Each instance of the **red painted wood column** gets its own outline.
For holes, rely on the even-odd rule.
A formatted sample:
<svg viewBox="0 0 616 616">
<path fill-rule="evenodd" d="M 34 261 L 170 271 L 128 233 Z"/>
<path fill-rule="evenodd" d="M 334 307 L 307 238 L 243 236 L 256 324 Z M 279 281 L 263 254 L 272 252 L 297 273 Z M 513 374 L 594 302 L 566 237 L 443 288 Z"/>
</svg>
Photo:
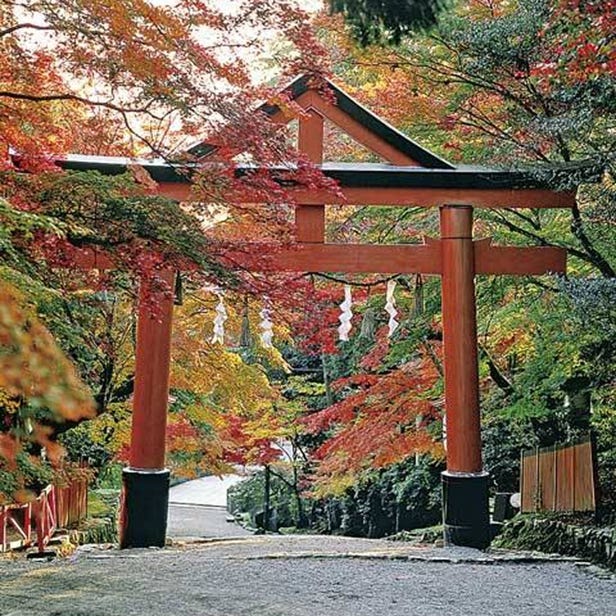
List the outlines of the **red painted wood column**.
<svg viewBox="0 0 616 616">
<path fill-rule="evenodd" d="M 167 270 L 158 275 L 168 288 L 155 289 L 151 284 L 141 281 L 138 322 L 133 411 L 129 467 L 123 470 L 123 482 L 120 536 L 121 548 L 135 547 L 164 546 L 166 537 L 169 482 L 169 472 L 165 467 L 165 445 L 169 387 L 170 361 L 173 306 L 173 298 L 169 290 L 173 288 L 174 272 Z"/>
<path fill-rule="evenodd" d="M 298 150 L 306 155 L 313 164 L 322 164 L 323 160 L 324 136 L 324 119 L 319 113 L 311 109 L 307 111 L 305 116 L 299 119 Z M 325 206 L 320 204 L 314 205 L 300 205 L 296 207 L 295 215 L 296 221 L 296 240 L 301 243 L 323 243 L 325 235 Z"/>
<path fill-rule="evenodd" d="M 442 308 L 444 347 L 445 393 L 447 439 L 447 469 L 443 474 L 443 508 L 445 541 L 452 544 L 483 548 L 489 544 L 488 475 L 482 469 L 475 290 L 475 258 L 472 232 L 473 226 L 473 208 L 469 206 L 446 206 L 441 208 L 442 294 Z"/>
</svg>

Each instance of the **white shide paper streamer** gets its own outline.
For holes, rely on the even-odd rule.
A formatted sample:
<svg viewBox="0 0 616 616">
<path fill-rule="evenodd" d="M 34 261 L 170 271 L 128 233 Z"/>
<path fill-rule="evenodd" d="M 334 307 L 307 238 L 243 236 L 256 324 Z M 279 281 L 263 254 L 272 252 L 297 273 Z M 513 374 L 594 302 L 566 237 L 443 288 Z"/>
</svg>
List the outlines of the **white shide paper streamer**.
<svg viewBox="0 0 616 616">
<path fill-rule="evenodd" d="M 390 316 L 388 324 L 389 329 L 388 336 L 391 337 L 398 327 L 399 323 L 395 317 L 399 314 L 395 307 L 395 298 L 394 293 L 396 285 L 396 280 L 391 280 L 387 282 L 386 301 L 385 310 Z"/>
<path fill-rule="evenodd" d="M 349 341 L 349 333 L 352 327 L 351 321 L 353 316 L 351 309 L 352 305 L 351 285 L 345 285 L 344 289 L 345 295 L 345 299 L 340 305 L 341 313 L 339 319 L 340 323 L 341 323 L 338 329 L 339 337 L 340 341 Z"/>
<path fill-rule="evenodd" d="M 224 324 L 228 317 L 224 303 L 222 293 L 217 293 L 219 300 L 218 304 L 216 307 L 216 315 L 214 322 L 213 335 L 211 341 L 213 343 L 224 344 L 224 339 L 225 331 Z"/>
<path fill-rule="evenodd" d="M 260 337 L 262 343 L 265 348 L 273 348 L 273 323 L 271 320 L 271 311 L 267 303 L 260 312 L 261 320 L 259 325 L 261 330 Z"/>
</svg>

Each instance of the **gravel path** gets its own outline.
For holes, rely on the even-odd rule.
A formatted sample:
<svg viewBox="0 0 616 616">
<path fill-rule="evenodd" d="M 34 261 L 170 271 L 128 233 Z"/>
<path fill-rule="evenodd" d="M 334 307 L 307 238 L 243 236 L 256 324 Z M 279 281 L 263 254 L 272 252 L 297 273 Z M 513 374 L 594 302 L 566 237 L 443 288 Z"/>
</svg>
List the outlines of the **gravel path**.
<svg viewBox="0 0 616 616">
<path fill-rule="evenodd" d="M 70 558 L 46 563 L 0 560 L 0 612 L 1 616 L 302 616 L 542 616 L 614 616 L 616 612 L 616 582 L 612 579 L 601 579 L 570 562 L 514 562 L 491 557 L 473 550 L 422 548 L 387 542 L 345 538 L 256 536 L 245 538 L 181 544 L 162 550 L 105 551 L 87 545 Z"/>
</svg>

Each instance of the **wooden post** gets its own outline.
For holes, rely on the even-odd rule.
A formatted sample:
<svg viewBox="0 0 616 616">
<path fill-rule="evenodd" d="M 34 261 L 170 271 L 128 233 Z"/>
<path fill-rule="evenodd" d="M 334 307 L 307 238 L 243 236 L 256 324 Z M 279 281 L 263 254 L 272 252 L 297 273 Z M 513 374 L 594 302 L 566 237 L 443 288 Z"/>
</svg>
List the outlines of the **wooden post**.
<svg viewBox="0 0 616 616">
<path fill-rule="evenodd" d="M 264 502 L 263 525 L 263 530 L 267 533 L 270 529 L 270 514 L 271 480 L 271 473 L 269 464 L 266 464 L 264 468 Z"/>
<path fill-rule="evenodd" d="M 444 345 L 445 399 L 447 426 L 447 469 L 443 474 L 443 509 L 445 542 L 451 544 L 482 548 L 489 544 L 488 475 L 482 470 L 475 290 L 475 254 L 472 237 L 473 211 L 472 206 L 446 206 L 441 208 L 442 310 Z"/>
<path fill-rule="evenodd" d="M 305 116 L 299 118 L 298 150 L 308 157 L 310 161 L 317 165 L 323 163 L 324 118 L 314 110 L 308 110 Z M 314 205 L 300 205 L 296 207 L 296 225 L 297 241 L 304 243 L 323 243 L 325 234 L 325 206 L 321 204 Z"/>
<path fill-rule="evenodd" d="M 166 537 L 169 479 L 169 472 L 165 467 L 165 447 L 167 412 L 169 391 L 170 356 L 173 306 L 172 294 L 174 275 L 172 271 L 166 270 L 159 276 L 168 289 L 156 289 L 142 281 L 140 292 L 135 377 L 130 455 L 130 466 L 123 471 L 123 489 L 121 503 L 120 547 L 135 547 L 164 546 Z"/>
<path fill-rule="evenodd" d="M 553 492 L 552 507 L 552 511 L 557 511 L 558 500 L 557 496 L 558 492 L 558 461 L 559 457 L 557 448 L 554 446 L 553 453 Z"/>
</svg>

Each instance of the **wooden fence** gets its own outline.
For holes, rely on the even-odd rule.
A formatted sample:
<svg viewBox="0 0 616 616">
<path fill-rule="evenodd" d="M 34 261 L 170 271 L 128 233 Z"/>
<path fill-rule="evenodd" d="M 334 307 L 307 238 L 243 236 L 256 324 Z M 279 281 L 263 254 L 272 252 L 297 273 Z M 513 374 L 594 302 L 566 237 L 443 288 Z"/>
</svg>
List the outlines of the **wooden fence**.
<svg viewBox="0 0 616 616">
<path fill-rule="evenodd" d="M 32 503 L 25 504 L 13 504 L 6 506 L 0 506 L 0 552 L 8 551 L 25 546 L 31 545 L 33 528 L 32 519 Z"/>
<path fill-rule="evenodd" d="M 35 540 L 39 551 L 43 551 L 53 535 L 58 528 L 67 528 L 73 526 L 85 518 L 87 513 L 87 501 L 88 481 L 85 477 L 71 481 L 67 486 L 61 487 L 50 485 L 45 488 L 33 502 L 22 504 L 13 504 L 5 506 L 0 506 L 0 552 L 31 546 Z"/>
<path fill-rule="evenodd" d="M 520 481 L 521 509 L 522 513 L 553 511 L 594 511 L 596 507 L 596 487 L 594 467 L 593 445 L 589 437 L 574 444 L 560 445 L 539 449 L 529 450 L 522 452 Z"/>
<path fill-rule="evenodd" d="M 33 504 L 33 515 L 35 523 L 36 537 L 37 545 L 39 552 L 43 552 L 58 527 L 57 522 L 56 489 L 54 485 L 48 485 L 40 494 Z"/>
<path fill-rule="evenodd" d="M 85 519 L 87 513 L 88 493 L 88 488 L 89 482 L 85 479 L 71 481 L 66 487 L 55 487 L 56 496 L 57 520 L 58 527 L 63 528 L 69 528 L 78 524 Z"/>
</svg>

